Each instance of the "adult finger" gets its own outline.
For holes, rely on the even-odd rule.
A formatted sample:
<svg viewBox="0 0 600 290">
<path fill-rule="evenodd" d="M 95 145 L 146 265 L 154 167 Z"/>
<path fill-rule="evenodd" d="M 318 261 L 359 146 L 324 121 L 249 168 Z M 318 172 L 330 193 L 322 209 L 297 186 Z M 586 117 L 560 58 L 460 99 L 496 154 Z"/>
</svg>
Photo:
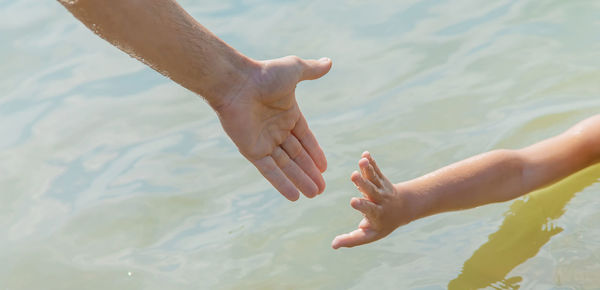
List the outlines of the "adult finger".
<svg viewBox="0 0 600 290">
<path fill-rule="evenodd" d="M 331 59 L 325 57 L 318 60 L 303 60 L 301 61 L 303 68 L 301 76 L 301 80 L 312 80 L 317 79 L 328 73 L 332 66 L 332 62 Z"/>
<path fill-rule="evenodd" d="M 326 158 L 323 151 L 319 145 L 314 135 L 309 128 L 305 118 L 301 113 L 300 118 L 292 131 L 293 135 L 298 139 L 304 148 L 306 150 L 317 167 L 321 172 L 325 171 L 327 167 L 327 163 Z"/>
<path fill-rule="evenodd" d="M 341 247 L 352 247 L 364 244 L 369 243 L 376 240 L 376 234 L 373 230 L 359 228 L 349 233 L 337 236 L 332 242 L 332 248 L 337 249 Z"/>
<path fill-rule="evenodd" d="M 318 193 L 322 193 L 325 188 L 325 182 L 321 173 L 309 155 L 298 140 L 294 135 L 289 135 L 286 139 L 281 146 L 290 158 L 292 160 L 305 172 L 318 187 Z"/>
<path fill-rule="evenodd" d="M 291 201 L 296 201 L 299 197 L 299 193 L 296 187 L 283 172 L 277 165 L 273 158 L 271 156 L 267 156 L 263 158 L 252 162 L 262 175 L 286 198 Z"/>
<path fill-rule="evenodd" d="M 309 177 L 296 163 L 291 160 L 287 154 L 282 148 L 278 146 L 273 151 L 271 155 L 274 160 L 279 167 L 285 174 L 305 196 L 311 198 L 317 195 L 318 191 L 319 190 L 317 186 Z"/>
</svg>

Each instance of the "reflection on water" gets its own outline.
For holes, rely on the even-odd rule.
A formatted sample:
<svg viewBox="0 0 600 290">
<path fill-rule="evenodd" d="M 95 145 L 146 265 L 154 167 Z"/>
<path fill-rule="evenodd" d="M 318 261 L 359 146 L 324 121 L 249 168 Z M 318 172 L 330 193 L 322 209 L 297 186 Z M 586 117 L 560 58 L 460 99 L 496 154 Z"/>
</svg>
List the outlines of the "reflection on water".
<svg viewBox="0 0 600 290">
<path fill-rule="evenodd" d="M 593 183 L 592 171 L 573 176 L 569 180 L 522 200 L 429 217 L 404 226 L 386 239 L 364 247 L 334 251 L 329 247 L 332 237 L 355 227 L 361 216 L 348 206 L 349 198 L 358 194 L 348 178 L 363 150 L 371 151 L 394 183 L 410 179 L 478 153 L 498 148 L 518 148 L 561 132 L 579 120 L 600 112 L 600 1 L 500 1 L 448 0 L 321 1 L 187 0 L 179 1 L 203 24 L 244 53 L 259 60 L 293 54 L 308 58 L 331 57 L 335 66 L 323 80 L 299 84 L 297 99 L 328 157 L 327 190 L 316 199 L 287 203 L 238 152 L 223 132 L 214 113 L 200 99 L 112 47 L 84 28 L 56 1 L 0 0 L 0 284 L 0 289 L 364 289 L 435 289 L 465 285 L 534 288 L 573 287 L 590 288 L 600 284 L 596 274 L 600 271 L 599 186 Z"/>
<path fill-rule="evenodd" d="M 569 201 L 585 188 L 597 182 L 600 178 L 600 166 L 593 166 L 578 173 L 550 187 L 531 194 L 527 198 L 515 201 L 506 214 L 503 222 L 498 230 L 489 236 L 489 240 L 475 251 L 471 257 L 465 262 L 461 274 L 447 285 L 449 289 L 471 289 L 489 287 L 504 289 L 518 289 L 523 278 L 519 276 L 509 276 L 510 272 L 519 265 L 536 255 L 543 246 L 554 236 L 564 230 L 553 222 L 562 216 Z"/>
</svg>

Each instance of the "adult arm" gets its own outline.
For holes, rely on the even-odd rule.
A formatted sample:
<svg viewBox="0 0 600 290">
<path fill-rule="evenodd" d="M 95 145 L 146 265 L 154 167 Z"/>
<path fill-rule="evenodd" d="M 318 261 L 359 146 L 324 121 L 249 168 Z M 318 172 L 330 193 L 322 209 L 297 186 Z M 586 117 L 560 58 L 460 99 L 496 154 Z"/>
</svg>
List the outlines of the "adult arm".
<svg viewBox="0 0 600 290">
<path fill-rule="evenodd" d="M 197 22 L 175 0 L 59 0 L 73 15 L 102 38 L 188 89 L 204 97 L 212 108 L 216 111 L 225 130 L 243 155 L 288 199 L 295 200 L 299 197 L 298 189 L 311 198 L 324 190 L 325 184 L 321 174 L 326 168 L 325 156 L 298 107 L 295 97 L 295 87 L 299 81 L 319 78 L 328 72 L 332 62 L 326 58 L 319 60 L 304 60 L 293 56 L 267 61 L 256 61 L 245 56 L 228 45 Z"/>
</svg>

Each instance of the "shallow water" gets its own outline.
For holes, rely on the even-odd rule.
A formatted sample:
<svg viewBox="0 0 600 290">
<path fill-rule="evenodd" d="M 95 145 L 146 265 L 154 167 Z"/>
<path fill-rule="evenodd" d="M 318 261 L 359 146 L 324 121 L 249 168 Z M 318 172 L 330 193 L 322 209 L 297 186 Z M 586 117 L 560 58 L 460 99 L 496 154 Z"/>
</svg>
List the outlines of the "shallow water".
<svg viewBox="0 0 600 290">
<path fill-rule="evenodd" d="M 329 247 L 333 236 L 353 229 L 361 217 L 348 206 L 349 199 L 358 194 L 349 179 L 362 150 L 370 150 L 393 182 L 406 180 L 475 154 L 497 148 L 517 148 L 558 133 L 600 110 L 600 1 L 450 1 L 444 0 L 390 1 L 368 4 L 361 1 L 181 1 L 182 5 L 205 26 L 250 57 L 264 59 L 293 54 L 308 58 L 331 57 L 335 66 L 323 80 L 300 84 L 297 93 L 301 106 L 329 159 L 326 193 L 313 200 L 285 201 L 237 152 L 220 127 L 216 116 L 200 98 L 185 90 L 94 36 L 55 1 L 0 0 L 0 189 L 0 289 L 374 289 L 385 289 L 552 288 L 592 288 L 600 286 L 600 197 L 600 166 L 591 168 L 546 189 L 519 200 L 430 217 L 402 227 L 386 239 L 367 246 L 335 251 Z"/>
</svg>

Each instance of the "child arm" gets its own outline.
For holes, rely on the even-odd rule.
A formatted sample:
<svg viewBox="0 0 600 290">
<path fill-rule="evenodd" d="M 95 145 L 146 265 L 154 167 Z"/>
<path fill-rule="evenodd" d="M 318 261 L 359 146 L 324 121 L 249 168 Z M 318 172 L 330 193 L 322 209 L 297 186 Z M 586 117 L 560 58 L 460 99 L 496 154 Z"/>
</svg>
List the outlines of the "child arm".
<svg viewBox="0 0 600 290">
<path fill-rule="evenodd" d="M 559 135 L 519 150 L 496 150 L 467 159 L 446 167 L 427 175 L 397 186 L 405 186 L 416 192 L 426 201 L 426 205 L 419 213 L 419 217 L 449 211 L 470 208 L 490 203 L 507 201 L 553 183 L 597 162 L 600 155 L 600 115 L 596 115 L 581 122 Z"/>
<path fill-rule="evenodd" d="M 578 123 L 562 134 L 525 148 L 519 150 L 524 162 L 523 174 L 524 186 L 528 193 L 529 192 L 544 186 L 555 182 L 584 168 L 594 164 L 600 161 L 600 115 L 596 115 Z"/>
<path fill-rule="evenodd" d="M 363 194 L 364 198 L 354 198 L 350 201 L 352 207 L 362 212 L 365 216 L 358 229 L 350 233 L 336 237 L 332 244 L 333 248 L 356 246 L 374 241 L 386 236 L 398 227 L 416 219 L 443 212 L 471 208 L 486 204 L 510 200 L 557 181 L 575 172 L 600 161 L 600 114 L 581 122 L 560 135 L 519 150 L 496 150 L 469 158 L 410 181 L 392 185 L 381 172 L 368 152 L 363 153 L 363 157 L 359 162 L 361 173 L 352 173 L 352 180 Z"/>
</svg>

